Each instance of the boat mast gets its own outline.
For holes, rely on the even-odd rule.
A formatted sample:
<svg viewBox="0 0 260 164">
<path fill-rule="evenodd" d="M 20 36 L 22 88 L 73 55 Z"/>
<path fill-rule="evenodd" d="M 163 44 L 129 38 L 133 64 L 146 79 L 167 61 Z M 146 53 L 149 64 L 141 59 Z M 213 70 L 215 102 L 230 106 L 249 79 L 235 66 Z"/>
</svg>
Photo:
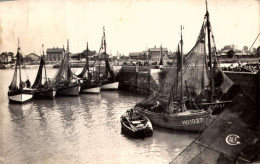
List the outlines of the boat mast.
<svg viewBox="0 0 260 164">
<path fill-rule="evenodd" d="M 181 77 L 181 111 L 184 112 L 184 108 L 183 95 L 183 54 L 182 56 L 183 50 L 183 46 L 182 31 L 183 27 L 181 24 L 181 42 L 180 40 L 181 48 L 180 55 L 181 63 L 181 67 L 180 65 L 181 71 L 180 69 Z"/>
<path fill-rule="evenodd" d="M 207 28 L 208 40 L 208 47 L 209 59 L 210 75 L 211 81 L 210 79 L 211 83 L 210 81 L 211 85 L 211 90 L 210 101 L 213 102 L 214 88 L 213 76 L 212 61 L 211 46 L 210 37 L 211 31 L 210 27 L 209 14 L 208 10 L 207 1 L 206 2 L 206 19 L 207 17 L 206 24 Z"/>
<path fill-rule="evenodd" d="M 87 50 L 86 57 L 88 68 L 88 77 L 89 75 L 89 65 L 88 52 L 89 51 L 88 46 L 88 41 L 87 44 L 87 48 L 86 52 Z"/>
<path fill-rule="evenodd" d="M 161 43 L 160 51 L 161 55 L 160 53 L 161 56 L 159 65 L 163 65 L 163 56 L 162 45 Z"/>
<path fill-rule="evenodd" d="M 105 66 L 106 70 L 106 78 L 108 78 L 108 74 L 107 61 L 108 63 L 107 58 L 106 48 L 106 44 L 105 31 L 105 27 L 103 27 L 103 36 L 104 50 L 105 56 L 105 60 L 106 68 Z"/>
<path fill-rule="evenodd" d="M 19 76 L 20 82 L 19 87 L 23 88 L 22 87 L 21 83 L 22 85 L 21 74 L 21 57 L 20 50 L 19 37 L 18 39 L 18 51 L 17 55 L 19 56 L 16 56 L 20 59 L 18 60 L 19 66 Z"/>
<path fill-rule="evenodd" d="M 45 82 L 47 82 L 47 75 L 45 63 L 44 49 L 44 44 L 42 44 L 43 57 L 44 63 L 45 77 Z"/>
</svg>

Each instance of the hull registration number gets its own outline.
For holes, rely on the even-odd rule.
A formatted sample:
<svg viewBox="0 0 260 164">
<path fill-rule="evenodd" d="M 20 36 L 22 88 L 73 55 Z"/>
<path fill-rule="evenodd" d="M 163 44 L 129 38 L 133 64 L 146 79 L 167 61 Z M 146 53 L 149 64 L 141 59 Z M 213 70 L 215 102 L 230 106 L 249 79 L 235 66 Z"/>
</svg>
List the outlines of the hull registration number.
<svg viewBox="0 0 260 164">
<path fill-rule="evenodd" d="M 196 118 L 194 119 L 184 120 L 183 119 L 182 124 L 187 125 L 194 124 L 198 124 L 203 122 L 203 118 Z"/>
</svg>

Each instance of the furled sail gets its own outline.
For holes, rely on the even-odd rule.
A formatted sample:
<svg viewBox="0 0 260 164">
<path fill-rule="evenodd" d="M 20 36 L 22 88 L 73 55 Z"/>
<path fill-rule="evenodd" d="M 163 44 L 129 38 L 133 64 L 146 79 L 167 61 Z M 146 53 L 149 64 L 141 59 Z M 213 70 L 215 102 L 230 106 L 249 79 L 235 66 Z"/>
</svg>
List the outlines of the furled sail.
<svg viewBox="0 0 260 164">
<path fill-rule="evenodd" d="M 32 88 L 39 88 L 42 84 L 42 72 L 44 64 L 44 60 L 43 57 L 41 57 L 40 64 L 36 78 L 34 84 L 33 83 Z"/>
<path fill-rule="evenodd" d="M 260 149 L 259 138 L 260 134 L 259 127 L 259 119 L 257 116 L 257 107 L 254 101 L 249 97 L 245 94 L 239 93 L 233 100 L 231 104 L 225 108 L 224 112 L 221 113 L 202 134 L 185 149 L 170 163 L 173 164 L 180 164 L 187 163 L 191 164 L 210 163 L 251 163 L 259 153 Z"/>
<path fill-rule="evenodd" d="M 9 87 L 9 90 L 12 90 L 17 88 L 17 74 L 18 70 L 17 72 L 18 68 L 18 64 L 20 67 L 20 62 L 22 59 L 22 54 L 20 52 L 20 48 L 18 47 L 17 51 L 16 60 L 15 69 L 12 81 Z M 21 73 L 20 71 L 20 75 L 21 77 Z M 21 81 L 20 82 L 21 84 Z"/>
<path fill-rule="evenodd" d="M 52 87 L 53 87 L 58 84 L 62 82 L 65 82 L 69 80 L 72 75 L 72 72 L 70 68 L 69 57 L 69 52 L 67 52 L 64 54 L 64 58 L 63 58 L 60 66 L 59 69 L 53 79 L 51 80 L 50 85 Z"/>
<path fill-rule="evenodd" d="M 147 106 L 154 104 L 154 102 L 158 101 L 162 103 L 163 105 L 168 106 L 169 97 L 170 97 L 171 90 L 176 90 L 175 88 L 173 89 L 173 86 L 176 86 L 177 80 L 177 70 L 176 65 L 171 65 L 165 77 L 160 83 L 157 89 L 153 91 L 154 92 L 141 102 L 136 105 L 140 105 L 141 106 L 146 105 L 144 106 L 149 105 Z"/>
<path fill-rule="evenodd" d="M 203 89 L 209 85 L 209 74 L 207 66 L 206 54 L 205 45 L 205 27 L 204 23 L 203 23 L 199 36 L 195 45 L 191 51 L 186 55 L 184 59 L 183 76 L 183 81 L 185 82 L 186 86 L 183 87 L 188 88 L 189 92 L 190 92 L 196 95 L 199 95 Z"/>
<path fill-rule="evenodd" d="M 198 95 L 204 87 L 208 85 L 209 81 L 208 72 L 206 61 L 205 42 L 205 38 L 204 25 L 203 23 L 199 36 L 195 45 L 191 51 L 184 57 L 183 62 L 184 62 L 183 67 L 183 82 L 185 82 L 186 86 L 184 86 L 183 90 L 188 88 L 190 92 L 193 92 Z M 137 105 L 148 104 L 152 104 L 156 101 L 159 101 L 166 105 L 168 104 L 169 97 L 170 95 L 170 91 L 173 90 L 173 93 L 177 93 L 176 95 L 180 96 L 181 86 L 180 82 L 181 78 L 180 73 L 181 67 L 180 63 L 181 58 L 179 52 L 179 48 L 178 46 L 177 59 L 178 57 L 177 65 L 172 65 L 168 71 L 165 77 L 160 84 L 157 90 L 156 90 L 147 98 Z M 175 99 L 179 99 L 177 96 Z"/>
<path fill-rule="evenodd" d="M 83 69 L 80 74 L 77 75 L 78 78 L 83 78 L 83 77 L 89 68 L 88 62 L 86 61 L 86 64 L 85 64 Z M 88 60 L 87 58 L 89 57 L 86 57 L 86 60 Z"/>
<path fill-rule="evenodd" d="M 86 57 L 86 63 L 83 69 L 79 75 L 77 75 L 77 77 L 82 78 L 83 78 L 83 77 L 85 74 L 88 69 L 89 71 L 89 63 L 88 52 L 89 52 L 88 48 L 88 44 L 87 43 L 87 48 L 84 52 L 84 53 Z"/>
<path fill-rule="evenodd" d="M 19 57 L 18 53 L 20 52 L 17 52 L 16 58 L 17 58 L 16 60 L 15 69 L 12 81 L 9 87 L 10 90 L 12 90 L 16 88 L 17 86 L 17 67 L 19 63 L 18 59 L 18 55 Z"/>
<path fill-rule="evenodd" d="M 105 62 L 106 66 L 106 70 L 107 74 L 106 72 L 107 78 L 114 78 L 115 76 L 113 70 L 111 68 L 111 66 L 110 66 L 108 57 L 107 56 Z M 106 53 L 105 55 L 107 55 Z"/>
</svg>

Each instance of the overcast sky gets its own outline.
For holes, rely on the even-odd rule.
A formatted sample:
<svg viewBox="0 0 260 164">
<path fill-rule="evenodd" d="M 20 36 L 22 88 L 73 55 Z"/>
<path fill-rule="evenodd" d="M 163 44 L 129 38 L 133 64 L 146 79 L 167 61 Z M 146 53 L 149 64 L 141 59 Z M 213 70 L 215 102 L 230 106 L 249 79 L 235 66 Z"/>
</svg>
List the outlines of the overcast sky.
<svg viewBox="0 0 260 164">
<path fill-rule="evenodd" d="M 66 40 L 70 39 L 70 49 L 72 53 L 81 52 L 86 48 L 86 43 L 89 42 L 89 49 L 98 51 L 101 43 L 102 30 L 105 25 L 107 42 L 107 52 L 116 55 L 117 51 L 126 55 L 130 52 L 138 52 L 154 46 L 159 47 L 161 43 L 170 50 L 175 51 L 180 38 L 180 25 L 184 26 L 183 36 L 184 42 L 184 52 L 189 51 L 195 43 L 197 37 L 206 11 L 205 0 L 156 0 L 152 1 L 146 0 L 141 1 L 125 0 L 97 1 L 87 0 L 59 0 L 55 1 L 51 0 L 21 0 L 19 1 L 10 1 L 0 2 L 0 33 L 1 41 L 0 52 L 5 51 L 16 51 L 17 47 L 17 38 L 19 37 L 22 52 L 26 54 L 33 52 L 39 54 L 41 50 L 41 45 L 44 44 L 46 48 L 66 46 Z M 218 49 L 228 44 L 235 44 L 240 50 L 245 45 L 250 47 L 260 31 L 260 0 L 208 0 L 208 7 L 213 31 Z M 260 40 L 259 38 L 254 47 L 260 46 Z"/>
</svg>

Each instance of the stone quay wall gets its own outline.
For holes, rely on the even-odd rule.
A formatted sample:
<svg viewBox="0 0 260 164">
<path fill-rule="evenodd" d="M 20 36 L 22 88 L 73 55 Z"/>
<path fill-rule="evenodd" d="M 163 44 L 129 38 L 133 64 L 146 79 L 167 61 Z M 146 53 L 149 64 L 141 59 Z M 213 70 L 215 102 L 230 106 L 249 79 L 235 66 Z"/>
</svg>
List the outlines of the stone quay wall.
<svg viewBox="0 0 260 164">
<path fill-rule="evenodd" d="M 168 69 L 169 68 L 158 69 L 154 69 L 150 66 L 122 66 L 121 70 L 119 71 L 119 75 L 120 89 L 124 90 L 128 90 L 135 91 L 142 94 L 148 94 L 150 93 L 157 88 L 159 83 L 165 76 Z M 237 72 L 224 72 L 237 86 L 241 86 L 242 89 L 257 102 L 258 108 L 260 108 L 260 71 L 259 73 Z M 234 93 L 229 93 L 232 94 Z"/>
<path fill-rule="evenodd" d="M 134 91 L 141 94 L 149 94 L 153 92 L 158 86 L 159 82 L 163 77 L 161 72 L 160 69 L 153 69 L 153 67 L 149 66 L 123 66 L 119 72 L 119 88 L 123 90 L 127 90 Z"/>
</svg>

